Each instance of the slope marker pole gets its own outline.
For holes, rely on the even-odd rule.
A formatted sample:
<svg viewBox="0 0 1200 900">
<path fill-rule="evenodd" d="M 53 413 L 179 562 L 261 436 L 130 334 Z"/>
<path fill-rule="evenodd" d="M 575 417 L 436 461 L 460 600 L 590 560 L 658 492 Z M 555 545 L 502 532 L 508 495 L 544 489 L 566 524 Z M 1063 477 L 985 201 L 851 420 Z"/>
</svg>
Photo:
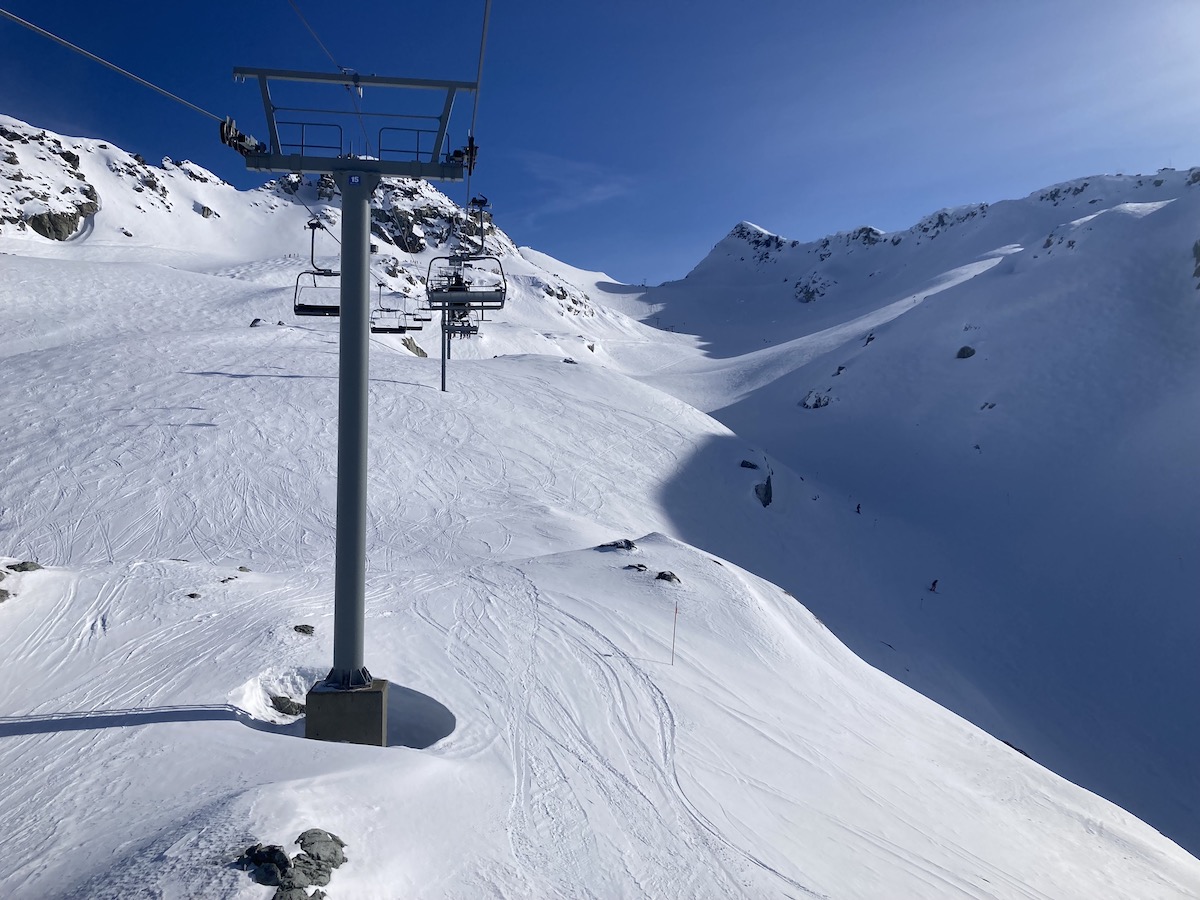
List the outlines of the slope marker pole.
<svg viewBox="0 0 1200 900">
<path fill-rule="evenodd" d="M 676 637 L 678 617 L 679 612 L 678 601 L 676 601 L 675 605 L 672 636 L 671 655 L 671 665 L 674 666 L 675 656 Z"/>
</svg>

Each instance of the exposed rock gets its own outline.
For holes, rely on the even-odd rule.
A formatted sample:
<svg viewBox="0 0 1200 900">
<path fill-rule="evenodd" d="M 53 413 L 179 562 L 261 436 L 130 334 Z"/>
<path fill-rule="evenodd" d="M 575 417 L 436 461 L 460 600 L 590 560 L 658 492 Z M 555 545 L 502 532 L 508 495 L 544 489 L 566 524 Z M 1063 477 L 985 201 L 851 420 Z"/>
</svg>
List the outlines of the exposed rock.
<svg viewBox="0 0 1200 900">
<path fill-rule="evenodd" d="M 760 467 L 755 463 L 751 461 L 743 459 L 740 464 L 740 467 L 750 469 L 757 469 Z"/>
<path fill-rule="evenodd" d="M 427 358 L 428 354 L 416 342 L 411 336 L 406 336 L 401 340 L 402 345 L 417 357 L 422 358 Z"/>
<path fill-rule="evenodd" d="M 1031 758 L 1027 752 L 1011 743 L 1007 740 L 1001 739 L 1002 743 L 1014 750 L 1023 756 L 1027 758 Z"/>
<path fill-rule="evenodd" d="M 271 900 L 326 900 L 327 894 L 319 889 L 310 894 L 304 888 L 284 888 L 280 887 L 272 897 Z"/>
<path fill-rule="evenodd" d="M 644 564 L 637 563 L 639 564 L 629 564 L 624 567 L 625 570 L 633 570 L 641 572 L 647 571 L 647 566 Z"/>
<path fill-rule="evenodd" d="M 201 205 L 199 211 L 202 216 L 207 219 L 212 217 L 217 214 L 209 207 L 205 205 Z"/>
<path fill-rule="evenodd" d="M 866 246 L 874 245 L 885 240 L 884 233 L 878 229 L 871 226 L 863 226 L 847 234 L 847 242 L 853 242 L 860 243 Z"/>
<path fill-rule="evenodd" d="M 190 599 L 198 599 L 202 596 L 197 592 L 192 592 L 185 595 Z"/>
<path fill-rule="evenodd" d="M 8 567 L 12 572 L 31 572 L 43 569 L 43 566 L 33 561 L 23 561 L 14 564 Z"/>
<path fill-rule="evenodd" d="M 800 404 L 805 409 L 818 409 L 829 405 L 832 399 L 830 393 L 821 393 L 815 390 L 810 390 Z"/>
<path fill-rule="evenodd" d="M 304 635 L 312 635 L 316 632 L 314 626 L 309 624 L 300 624 L 294 626 L 294 631 Z"/>
<path fill-rule="evenodd" d="M 262 326 L 262 325 L 266 324 L 263 319 L 255 317 L 252 321 L 249 327 L 253 328 Z"/>
<path fill-rule="evenodd" d="M 270 699 L 273 707 L 279 712 L 285 715 L 292 716 L 296 716 L 303 715 L 306 710 L 306 706 L 291 699 L 285 696 L 275 695 L 271 695 Z"/>
<path fill-rule="evenodd" d="M 0 604 L 7 600 L 11 596 L 10 592 L 4 589 L 0 589 Z"/>
<path fill-rule="evenodd" d="M 323 830 L 314 828 L 306 831 L 297 838 L 296 843 L 300 846 L 303 853 L 333 868 L 339 867 L 346 861 L 343 849 L 346 843 L 337 836 Z"/>
<path fill-rule="evenodd" d="M 390 244 L 395 244 L 395 241 L 385 228 L 378 222 L 371 222 L 371 234 Z M 371 241 L 370 247 L 370 251 L 373 255 L 379 252 L 379 245 Z"/>
<path fill-rule="evenodd" d="M 41 236 L 52 240 L 63 241 L 74 235 L 78 228 L 81 217 L 80 213 L 77 209 L 72 211 L 53 212 L 47 211 L 26 216 L 26 221 L 31 229 Z"/>
<path fill-rule="evenodd" d="M 567 357 L 562 360 L 563 363 L 575 365 L 577 364 L 577 361 L 570 357 Z"/>
<path fill-rule="evenodd" d="M 977 217 L 985 218 L 988 210 L 988 203 L 972 204 L 954 209 L 942 210 L 927 217 L 911 228 L 909 232 L 932 239 L 937 237 L 943 230 L 952 226 L 961 224 Z"/>
<path fill-rule="evenodd" d="M 624 550 L 632 550 L 636 549 L 636 545 L 631 539 L 621 539 L 599 545 L 596 549 L 599 550 L 617 549 Z"/>
<path fill-rule="evenodd" d="M 320 889 L 308 894 L 308 887 L 329 885 L 333 869 L 340 867 L 346 860 L 342 849 L 346 844 L 337 836 L 319 829 L 309 829 L 296 840 L 303 851 L 290 860 L 281 846 L 256 844 L 250 847 L 235 861 L 235 865 L 249 873 L 258 884 L 278 887 L 271 900 L 321 900 L 327 896 Z"/>
<path fill-rule="evenodd" d="M 321 174 L 317 186 L 317 195 L 319 200 L 330 201 L 337 195 L 338 191 L 335 180 L 332 175 L 325 173 Z"/>
<path fill-rule="evenodd" d="M 242 565 L 238 567 L 238 571 L 243 572 L 248 572 L 252 571 L 246 566 Z"/>
<path fill-rule="evenodd" d="M 278 886 L 282 877 L 291 867 L 291 861 L 281 846 L 256 843 L 244 851 L 234 864 L 244 871 L 248 871 L 257 883 L 268 886 Z"/>
<path fill-rule="evenodd" d="M 754 491 L 756 496 L 764 507 L 768 507 L 772 501 L 772 478 L 769 474 L 765 482 L 755 485 Z"/>
<path fill-rule="evenodd" d="M 679 583 L 680 579 L 672 572 L 663 570 L 657 573 L 656 580 L 661 580 L 675 583 Z"/>
<path fill-rule="evenodd" d="M 975 355 L 976 353 L 975 349 L 965 345 L 957 351 L 956 358 L 961 359 L 969 358 Z"/>
</svg>

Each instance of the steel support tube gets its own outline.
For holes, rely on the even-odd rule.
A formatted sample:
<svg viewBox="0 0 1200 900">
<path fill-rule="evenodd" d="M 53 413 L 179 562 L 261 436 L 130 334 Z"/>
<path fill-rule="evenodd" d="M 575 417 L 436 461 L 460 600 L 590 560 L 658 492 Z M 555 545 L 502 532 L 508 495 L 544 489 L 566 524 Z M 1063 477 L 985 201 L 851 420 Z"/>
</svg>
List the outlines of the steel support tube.
<svg viewBox="0 0 1200 900">
<path fill-rule="evenodd" d="M 342 194 L 338 439 L 333 666 L 326 680 L 327 686 L 348 689 L 370 686 L 373 680 L 364 663 L 367 464 L 369 364 L 370 213 L 368 200 L 379 181 L 379 174 L 347 171 L 334 175 Z"/>
</svg>

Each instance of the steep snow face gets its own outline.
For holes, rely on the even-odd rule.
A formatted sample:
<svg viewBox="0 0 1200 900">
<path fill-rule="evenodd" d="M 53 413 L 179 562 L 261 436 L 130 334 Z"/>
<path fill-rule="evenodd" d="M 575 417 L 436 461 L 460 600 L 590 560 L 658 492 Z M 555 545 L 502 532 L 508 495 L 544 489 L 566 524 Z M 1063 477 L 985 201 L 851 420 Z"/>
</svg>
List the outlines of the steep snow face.
<svg viewBox="0 0 1200 900">
<path fill-rule="evenodd" d="M 832 537 L 808 544 L 800 559 L 724 550 L 720 536 L 696 527 L 679 532 L 792 589 L 860 655 L 1075 780 L 1132 809 L 1193 850 L 1200 849 L 1200 784 L 1186 748 L 1200 740 L 1200 708 L 1190 700 L 1200 686 L 1189 636 L 1200 629 L 1195 597 L 1200 565 L 1190 545 L 1200 529 L 1200 483 L 1194 462 L 1200 450 L 1200 249 L 1200 170 L 1081 179 L 1013 201 L 941 212 L 891 236 L 863 230 L 800 245 L 741 224 L 684 280 L 644 294 L 653 315 L 706 339 L 710 356 L 677 358 L 663 368 L 627 359 L 643 380 L 703 409 L 807 479 L 802 496 L 774 491 L 774 503 Z M 797 299 L 795 284 L 822 289 Z"/>
</svg>

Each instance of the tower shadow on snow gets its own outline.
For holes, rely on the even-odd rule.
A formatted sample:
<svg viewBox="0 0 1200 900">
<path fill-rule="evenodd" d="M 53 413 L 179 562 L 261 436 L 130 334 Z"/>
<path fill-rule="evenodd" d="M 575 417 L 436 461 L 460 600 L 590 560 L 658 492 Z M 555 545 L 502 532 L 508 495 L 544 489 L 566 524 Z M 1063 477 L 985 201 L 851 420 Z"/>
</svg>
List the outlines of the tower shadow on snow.
<svg viewBox="0 0 1200 900">
<path fill-rule="evenodd" d="M 226 704 L 214 704 L 104 710 L 7 717 L 0 717 L 0 738 L 30 735 L 116 728 L 129 728 L 168 723 L 219 721 L 235 721 L 259 731 L 302 738 L 304 734 L 303 716 L 289 723 L 277 723 L 256 719 L 240 708 Z M 388 745 L 417 749 L 427 749 L 454 732 L 457 724 L 455 716 L 445 705 L 423 693 L 394 684 L 389 689 L 388 712 Z"/>
</svg>

